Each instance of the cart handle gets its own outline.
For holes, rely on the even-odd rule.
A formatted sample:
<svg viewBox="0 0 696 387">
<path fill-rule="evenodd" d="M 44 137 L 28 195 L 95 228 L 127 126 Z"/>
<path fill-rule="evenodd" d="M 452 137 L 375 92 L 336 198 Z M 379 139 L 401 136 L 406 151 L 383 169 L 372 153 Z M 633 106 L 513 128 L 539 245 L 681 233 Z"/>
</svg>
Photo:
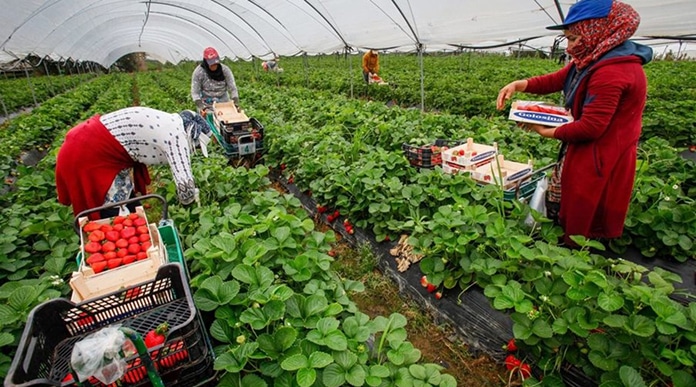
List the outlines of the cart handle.
<svg viewBox="0 0 696 387">
<path fill-rule="evenodd" d="M 89 209 L 83 211 L 77 214 L 74 221 L 73 226 L 77 234 L 80 235 L 80 230 L 79 219 L 90 214 L 104 209 L 108 209 L 117 207 L 121 207 L 130 203 L 131 203 L 147 199 L 156 198 L 162 202 L 162 219 L 168 219 L 168 205 L 165 199 L 161 195 L 155 194 L 148 194 L 146 195 L 139 196 L 122 201 L 113 203 L 109 203 L 102 206 Z"/>
</svg>

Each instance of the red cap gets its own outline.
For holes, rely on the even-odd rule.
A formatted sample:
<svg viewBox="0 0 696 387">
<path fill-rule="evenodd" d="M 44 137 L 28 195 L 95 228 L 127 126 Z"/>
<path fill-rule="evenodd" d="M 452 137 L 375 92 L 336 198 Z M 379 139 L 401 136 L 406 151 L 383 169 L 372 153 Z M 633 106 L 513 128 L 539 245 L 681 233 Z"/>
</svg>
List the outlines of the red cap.
<svg viewBox="0 0 696 387">
<path fill-rule="evenodd" d="M 204 51 L 203 55 L 208 65 L 211 65 L 215 64 L 220 63 L 219 56 L 218 52 L 212 47 L 207 47 Z"/>
</svg>

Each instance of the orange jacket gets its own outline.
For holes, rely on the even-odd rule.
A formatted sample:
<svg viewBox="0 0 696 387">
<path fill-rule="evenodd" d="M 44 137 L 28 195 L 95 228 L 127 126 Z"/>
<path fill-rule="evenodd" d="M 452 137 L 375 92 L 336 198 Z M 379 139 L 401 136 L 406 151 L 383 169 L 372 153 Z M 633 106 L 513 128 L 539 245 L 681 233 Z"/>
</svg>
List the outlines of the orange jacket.
<svg viewBox="0 0 696 387">
<path fill-rule="evenodd" d="M 379 69 L 379 58 L 377 53 L 373 54 L 372 49 L 363 55 L 362 60 L 362 68 L 364 72 L 378 73 Z"/>
</svg>

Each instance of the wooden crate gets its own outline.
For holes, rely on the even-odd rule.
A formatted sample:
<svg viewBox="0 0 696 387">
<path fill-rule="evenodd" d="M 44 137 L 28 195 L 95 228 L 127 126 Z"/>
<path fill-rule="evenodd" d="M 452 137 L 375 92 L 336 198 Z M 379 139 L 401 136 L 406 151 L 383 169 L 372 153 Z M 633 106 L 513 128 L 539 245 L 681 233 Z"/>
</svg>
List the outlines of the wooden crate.
<svg viewBox="0 0 696 387">
<path fill-rule="evenodd" d="M 226 125 L 244 122 L 248 122 L 249 119 L 242 109 L 238 110 L 234 103 L 235 102 L 221 102 L 223 103 L 214 102 L 213 105 L 214 116 L 217 123 Z"/>
<path fill-rule="evenodd" d="M 485 165 L 491 161 L 497 154 L 497 144 L 489 145 L 474 143 L 472 138 L 468 138 L 465 144 L 459 145 L 448 149 L 443 152 L 442 161 L 443 167 L 446 163 L 454 167 L 468 167 Z"/>
<path fill-rule="evenodd" d="M 505 189 L 513 188 L 517 184 L 530 178 L 533 170 L 531 160 L 527 163 L 522 163 L 505 160 L 503 155 L 498 155 L 496 159 L 485 165 L 478 167 L 471 173 L 471 177 L 479 183 L 490 184 L 495 184 L 499 185 Z"/>
<path fill-rule="evenodd" d="M 78 270 L 73 273 L 69 284 L 73 290 L 71 298 L 72 302 L 80 302 L 104 295 L 132 285 L 150 280 L 155 277 L 160 266 L 168 262 L 166 250 L 163 245 L 157 226 L 153 223 L 148 223 L 151 245 L 146 252 L 148 258 L 95 274 L 92 268 L 86 264 L 84 247 L 85 243 L 85 233 L 81 231 L 81 252 L 78 258 L 79 264 Z M 147 220 L 144 209 L 140 206 L 135 209 L 137 214 Z M 89 220 L 86 216 L 78 220 L 81 229 Z M 111 224 L 112 218 L 93 221 L 98 223 Z"/>
</svg>

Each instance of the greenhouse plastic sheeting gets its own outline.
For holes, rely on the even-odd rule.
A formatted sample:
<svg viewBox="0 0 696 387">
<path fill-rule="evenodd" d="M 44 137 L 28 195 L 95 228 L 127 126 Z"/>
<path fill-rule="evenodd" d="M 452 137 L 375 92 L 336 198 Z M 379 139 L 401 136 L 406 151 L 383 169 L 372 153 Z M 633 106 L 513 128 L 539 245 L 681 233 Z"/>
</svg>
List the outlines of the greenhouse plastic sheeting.
<svg viewBox="0 0 696 387">
<path fill-rule="evenodd" d="M 205 46 L 215 46 L 223 57 L 244 59 L 282 55 L 330 53 L 350 49 L 414 50 L 418 47 L 428 50 L 468 46 L 504 44 L 541 36 L 551 37 L 557 34 L 544 28 L 559 22 L 573 1 L 545 0 L 500 0 L 480 1 L 468 0 L 220 0 L 159 0 L 155 2 L 139 0 L 0 0 L 0 50 L 21 57 L 29 54 L 96 62 L 108 67 L 123 55 L 132 52 L 146 52 L 157 59 L 174 63 L 187 59 L 199 59 Z M 681 36 L 696 33 L 696 9 L 693 0 L 625 0 L 641 13 L 642 21 L 637 36 Z"/>
</svg>

